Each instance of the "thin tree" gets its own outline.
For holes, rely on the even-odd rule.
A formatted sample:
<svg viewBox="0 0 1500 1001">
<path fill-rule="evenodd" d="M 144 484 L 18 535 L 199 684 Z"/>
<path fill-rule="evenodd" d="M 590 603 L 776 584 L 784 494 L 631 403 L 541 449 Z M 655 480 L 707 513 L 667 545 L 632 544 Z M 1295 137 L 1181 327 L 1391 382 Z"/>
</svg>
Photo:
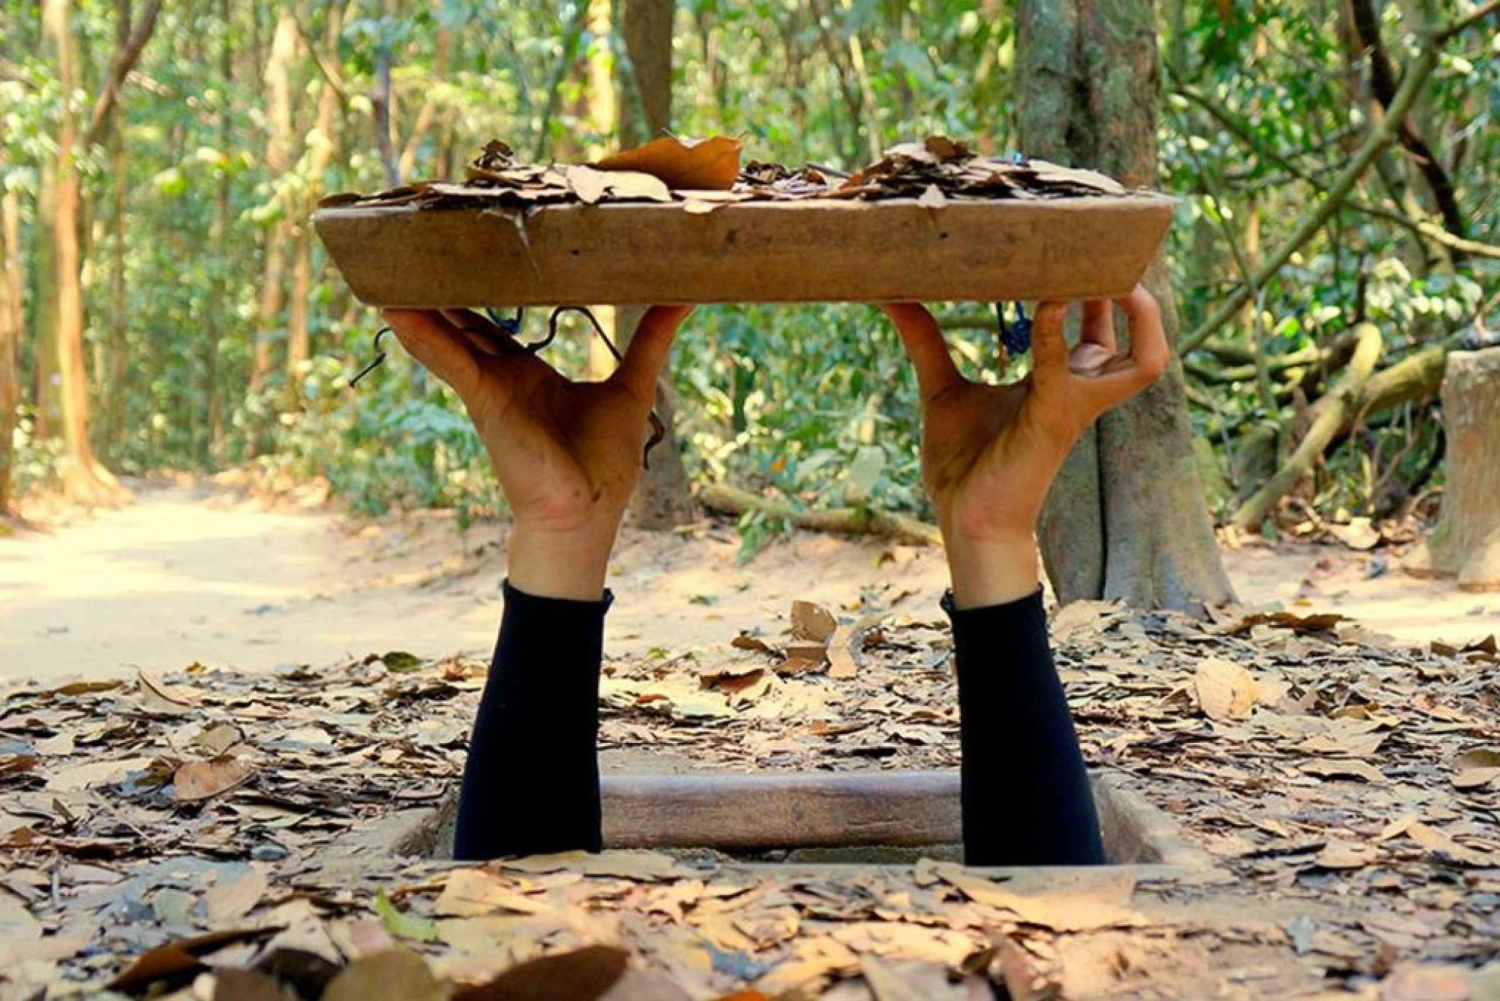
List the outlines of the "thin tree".
<svg viewBox="0 0 1500 1001">
<path fill-rule="evenodd" d="M 15 416 L 20 400 L 20 388 L 17 369 L 17 358 L 20 332 L 19 301 L 19 282 L 13 287 L 10 279 L 12 257 L 17 253 L 10 243 L 14 229 L 9 222 L 13 199 L 6 193 L 0 192 L 0 520 L 9 514 L 13 468 L 13 451 L 12 442 Z M 0 168 L 4 165 L 3 147 L 0 147 Z"/>
<path fill-rule="evenodd" d="M 50 189 L 50 254 L 47 261 L 52 273 L 42 276 L 48 300 L 44 314 L 52 323 L 50 334 L 56 352 L 64 457 L 62 476 L 68 497 L 85 505 L 113 501 L 120 493 L 118 481 L 96 458 L 89 437 L 89 390 L 83 342 L 84 322 L 79 231 L 81 184 L 76 162 L 77 155 L 99 141 L 108 130 L 125 81 L 153 31 L 162 0 L 151 1 L 134 30 L 122 34 L 104 86 L 92 109 L 85 131 L 80 136 L 78 116 L 72 97 L 75 87 L 71 0 L 42 0 L 43 41 L 54 61 L 63 97 L 56 140 L 56 153 L 44 182 Z"/>
</svg>

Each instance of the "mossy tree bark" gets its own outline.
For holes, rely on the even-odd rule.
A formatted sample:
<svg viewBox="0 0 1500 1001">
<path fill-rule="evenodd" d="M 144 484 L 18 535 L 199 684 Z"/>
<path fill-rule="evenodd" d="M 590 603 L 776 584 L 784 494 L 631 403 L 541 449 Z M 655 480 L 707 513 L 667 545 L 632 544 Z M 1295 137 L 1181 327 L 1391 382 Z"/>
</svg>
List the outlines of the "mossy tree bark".
<svg viewBox="0 0 1500 1001">
<path fill-rule="evenodd" d="M 1234 598 L 1219 555 L 1194 456 L 1180 364 L 1175 361 L 1167 375 L 1130 402 L 1105 415 L 1078 443 L 1053 488 L 1038 532 L 1044 561 L 1060 602 L 1086 598 L 1121 599 L 1137 606 L 1189 609 Z M 1102 170 L 1132 185 L 1156 186 L 1157 178 L 1156 118 L 1161 86 L 1153 5 L 1149 0 L 1021 0 L 1018 9 L 1016 88 L 1021 148 L 1029 155 Z M 1169 338 L 1175 346 L 1179 321 L 1164 265 L 1158 258 L 1148 271 L 1144 282 L 1158 299 Z"/>
<path fill-rule="evenodd" d="M 1456 577 L 1460 589 L 1475 591 L 1500 591 L 1500 346 L 1477 351 L 1449 353 L 1441 390 L 1444 424 L 1447 437 L 1446 488 L 1440 518 L 1427 544 L 1412 553 L 1405 564 L 1407 570 L 1420 576 Z"/>
<path fill-rule="evenodd" d="M 627 59 L 617 62 L 614 91 L 618 101 L 617 117 L 621 145 L 628 146 L 664 135 L 671 122 L 671 101 L 673 0 L 621 0 L 619 32 Z M 665 437 L 650 453 L 649 462 L 630 505 L 630 520 L 639 527 L 658 529 L 670 528 L 690 522 L 695 516 L 679 443 L 674 429 L 675 397 L 665 374 L 656 387 L 656 411 L 665 426 Z M 625 349 L 644 311 L 637 307 L 620 307 L 615 310 L 615 329 L 619 349 Z"/>
</svg>

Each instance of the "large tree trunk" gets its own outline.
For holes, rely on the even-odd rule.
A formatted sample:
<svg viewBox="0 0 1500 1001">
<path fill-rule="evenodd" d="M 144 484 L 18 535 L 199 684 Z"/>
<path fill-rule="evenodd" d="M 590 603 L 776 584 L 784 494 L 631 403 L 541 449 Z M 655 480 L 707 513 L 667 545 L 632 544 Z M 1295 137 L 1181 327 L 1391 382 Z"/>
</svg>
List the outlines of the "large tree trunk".
<svg viewBox="0 0 1500 1001">
<path fill-rule="evenodd" d="M 1472 352 L 1449 352 L 1441 392 L 1446 437 L 1446 488 L 1440 518 L 1427 544 L 1414 551 L 1404 563 L 1406 570 L 1419 576 L 1456 577 L 1460 588 L 1472 591 L 1500 591 L 1500 346 Z"/>
<path fill-rule="evenodd" d="M 620 32 L 634 78 L 617 81 L 619 135 L 623 145 L 662 135 L 671 123 L 671 97 L 673 0 L 622 0 Z M 657 384 L 656 409 L 667 431 L 664 440 L 650 452 L 649 464 L 632 499 L 630 514 L 633 523 L 646 528 L 671 528 L 693 520 L 693 508 L 680 448 L 674 428 L 675 398 L 665 375 Z M 615 332 L 622 352 L 635 330 L 643 311 L 633 307 L 620 307 L 615 310 Z M 635 107 L 638 103 L 646 116 L 642 123 Z M 633 86 L 639 94 L 639 103 L 629 94 Z"/>
<path fill-rule="evenodd" d="M 63 480 L 67 496 L 78 503 L 95 504 L 119 499 L 119 482 L 96 460 L 89 438 L 89 402 L 83 338 L 84 322 L 80 273 L 79 232 L 80 182 L 74 160 L 77 141 L 77 114 L 72 100 L 64 98 L 58 131 L 56 159 L 52 165 L 53 185 L 52 227 L 54 315 L 64 448 Z M 73 72 L 70 0 L 43 0 L 43 30 L 57 63 L 59 83 L 64 95 L 71 95 L 75 85 Z"/>
<path fill-rule="evenodd" d="M 1060 602 L 1086 598 L 1122 599 L 1138 606 L 1192 609 L 1234 597 L 1218 552 L 1193 451 L 1181 366 L 1175 362 L 1167 375 L 1130 402 L 1105 415 L 1078 443 L 1053 488 L 1038 532 L 1044 561 Z M 1020 0 L 1015 75 L 1021 145 L 1026 154 L 1106 171 L 1131 184 L 1154 185 L 1157 180 L 1156 118 L 1160 84 L 1154 14 L 1150 0 Z M 1159 258 L 1148 271 L 1144 282 L 1160 302 L 1169 338 L 1175 346 L 1179 321 L 1165 268 Z"/>
</svg>

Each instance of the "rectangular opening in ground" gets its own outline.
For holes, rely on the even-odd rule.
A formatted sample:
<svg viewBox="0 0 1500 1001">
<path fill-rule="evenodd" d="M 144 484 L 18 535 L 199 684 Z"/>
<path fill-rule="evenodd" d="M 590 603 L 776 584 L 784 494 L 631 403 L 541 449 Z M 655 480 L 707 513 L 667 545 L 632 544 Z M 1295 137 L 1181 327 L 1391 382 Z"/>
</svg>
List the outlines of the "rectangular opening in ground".
<svg viewBox="0 0 1500 1001">
<path fill-rule="evenodd" d="M 959 777 L 957 770 L 914 771 L 625 774 L 605 775 L 602 784 L 603 830 L 606 849 L 654 849 L 681 856 L 751 863 L 906 864 L 923 857 L 960 861 L 962 836 Z M 1102 771 L 1091 776 L 1107 857 L 1112 865 L 1203 867 L 1209 860 L 1180 840 L 1175 822 L 1131 788 L 1126 776 Z M 392 830 L 390 849 L 402 855 L 451 858 L 456 801 L 452 796 L 435 810 L 407 814 Z"/>
</svg>

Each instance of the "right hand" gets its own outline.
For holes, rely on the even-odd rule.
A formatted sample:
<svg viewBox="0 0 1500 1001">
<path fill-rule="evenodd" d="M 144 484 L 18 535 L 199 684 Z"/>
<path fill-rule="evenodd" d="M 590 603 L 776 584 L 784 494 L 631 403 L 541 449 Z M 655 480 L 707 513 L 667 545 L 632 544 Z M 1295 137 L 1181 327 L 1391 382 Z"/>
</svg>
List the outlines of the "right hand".
<svg viewBox="0 0 1500 1001">
<path fill-rule="evenodd" d="M 1015 600 L 1033 592 L 1038 584 L 1034 530 L 1051 483 L 1081 432 L 1105 411 L 1136 394 L 1164 371 L 1170 356 L 1156 301 L 1140 286 L 1117 303 L 1130 322 L 1131 345 L 1128 355 L 1118 351 L 1111 304 L 1103 299 L 1084 302 L 1081 340 L 1069 351 L 1062 332 L 1067 303 L 1040 303 L 1034 316 L 1032 372 L 1024 381 L 993 386 L 964 379 L 954 364 L 938 324 L 924 307 L 911 302 L 882 306 L 894 322 L 916 369 L 923 404 L 922 475 L 937 513 L 952 573 L 955 602 L 962 608 Z"/>
<path fill-rule="evenodd" d="M 596 600 L 601 596 L 609 555 L 628 500 L 642 472 L 642 457 L 657 381 L 676 331 L 693 307 L 658 305 L 645 312 L 617 370 L 604 382 L 572 382 L 488 320 L 470 311 L 387 309 L 382 314 L 408 352 L 457 392 L 483 442 L 514 518 L 509 551 L 509 578 L 515 586 L 532 595 Z"/>
</svg>

